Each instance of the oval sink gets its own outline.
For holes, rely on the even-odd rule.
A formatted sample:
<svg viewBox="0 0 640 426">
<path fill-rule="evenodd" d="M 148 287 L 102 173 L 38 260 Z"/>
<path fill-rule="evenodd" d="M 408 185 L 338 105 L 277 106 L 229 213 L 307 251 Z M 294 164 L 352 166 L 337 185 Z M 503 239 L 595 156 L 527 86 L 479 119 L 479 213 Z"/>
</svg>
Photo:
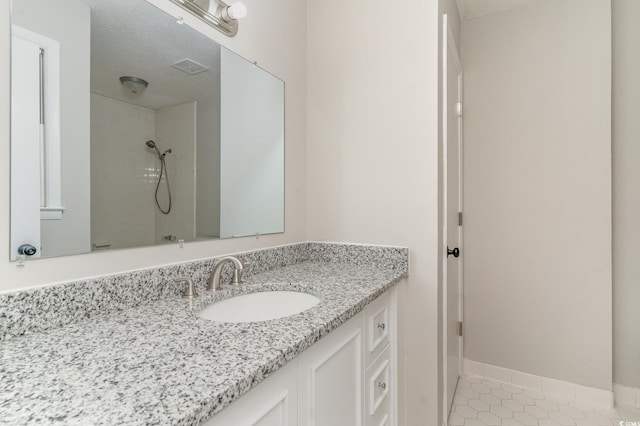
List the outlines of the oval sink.
<svg viewBox="0 0 640 426">
<path fill-rule="evenodd" d="M 251 322 L 271 320 L 297 314 L 313 307 L 320 303 L 320 299 L 310 294 L 292 291 L 267 291 L 251 293 L 222 300 L 214 303 L 198 313 L 199 317 L 209 320 L 221 322 Z"/>
</svg>

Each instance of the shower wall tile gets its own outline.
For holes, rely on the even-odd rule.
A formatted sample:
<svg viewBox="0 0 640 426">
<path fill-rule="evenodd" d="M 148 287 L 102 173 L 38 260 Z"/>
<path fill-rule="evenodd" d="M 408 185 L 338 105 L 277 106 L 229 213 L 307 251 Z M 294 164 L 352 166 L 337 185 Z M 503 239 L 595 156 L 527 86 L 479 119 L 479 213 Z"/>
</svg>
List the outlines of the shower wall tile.
<svg viewBox="0 0 640 426">
<path fill-rule="evenodd" d="M 154 194 L 156 173 L 154 159 L 158 158 L 143 144 L 150 139 L 155 139 L 155 111 L 143 108 L 95 94 L 91 95 L 91 243 L 110 243 L 112 248 L 119 248 L 154 244 Z M 114 121 L 120 123 L 117 127 L 112 125 Z"/>
<path fill-rule="evenodd" d="M 164 242 L 163 235 L 175 236 L 176 240 L 183 239 L 188 241 L 195 239 L 195 160 L 196 126 L 196 116 L 197 102 L 191 102 L 164 108 L 156 111 L 155 129 L 156 141 L 161 152 L 171 148 L 172 152 L 165 157 L 166 171 L 169 178 L 172 206 L 169 214 L 163 214 L 159 209 L 155 207 L 155 241 L 160 243 Z M 169 204 L 169 198 L 164 177 L 159 189 L 158 197 L 161 207 L 166 210 Z M 156 170 L 160 174 L 160 162 L 156 159 Z"/>
</svg>

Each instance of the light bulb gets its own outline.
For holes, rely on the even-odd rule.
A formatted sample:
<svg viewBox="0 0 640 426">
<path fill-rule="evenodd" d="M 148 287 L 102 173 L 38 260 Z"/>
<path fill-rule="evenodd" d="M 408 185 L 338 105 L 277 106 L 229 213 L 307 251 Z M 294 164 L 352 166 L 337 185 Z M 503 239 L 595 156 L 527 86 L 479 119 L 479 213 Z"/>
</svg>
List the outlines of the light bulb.
<svg viewBox="0 0 640 426">
<path fill-rule="evenodd" d="M 244 4 L 240 2 L 237 2 L 227 7 L 227 14 L 230 18 L 235 20 L 240 19 L 246 16 L 247 12 L 247 8 Z"/>
</svg>

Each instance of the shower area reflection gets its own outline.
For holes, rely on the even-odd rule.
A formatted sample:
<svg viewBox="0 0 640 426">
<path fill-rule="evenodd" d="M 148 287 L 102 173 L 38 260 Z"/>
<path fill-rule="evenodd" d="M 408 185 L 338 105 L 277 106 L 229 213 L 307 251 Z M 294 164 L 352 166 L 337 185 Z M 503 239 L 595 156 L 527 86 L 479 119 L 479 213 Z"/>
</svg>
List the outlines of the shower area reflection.
<svg viewBox="0 0 640 426">
<path fill-rule="evenodd" d="M 92 249 L 121 248 L 175 241 L 179 239 L 190 240 L 195 239 L 195 175 L 196 153 L 196 122 L 197 102 L 190 102 L 154 110 L 91 93 L 91 219 Z M 147 146 L 144 141 L 154 141 L 154 147 Z M 165 148 L 164 152 L 159 151 L 156 145 Z"/>
<path fill-rule="evenodd" d="M 137 15 L 120 12 L 132 4 L 130 0 L 81 0 L 91 7 L 91 100 L 90 111 L 91 181 L 91 250 L 112 249 L 171 243 L 180 240 L 191 241 L 201 237 L 219 237 L 219 227 L 197 228 L 196 211 L 209 197 L 218 200 L 213 190 L 202 191 L 196 201 L 196 164 L 204 158 L 211 158 L 206 179 L 209 187 L 219 187 L 219 163 L 208 151 L 220 151 L 220 48 L 198 33 L 184 26 L 178 26 L 172 17 L 157 12 L 153 6 L 140 2 L 146 13 L 142 22 Z M 219 200 L 206 205 L 213 211 L 219 210 Z M 219 219 L 206 215 L 211 222 L 217 223 Z"/>
</svg>

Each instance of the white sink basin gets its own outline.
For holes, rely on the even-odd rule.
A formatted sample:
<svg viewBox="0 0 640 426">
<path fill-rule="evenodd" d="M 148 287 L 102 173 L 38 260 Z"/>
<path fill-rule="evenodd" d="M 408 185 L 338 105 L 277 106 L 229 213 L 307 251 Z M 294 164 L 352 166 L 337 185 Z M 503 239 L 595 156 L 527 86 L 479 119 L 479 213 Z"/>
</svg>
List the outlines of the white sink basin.
<svg viewBox="0 0 640 426">
<path fill-rule="evenodd" d="M 199 317 L 209 320 L 221 322 L 251 322 L 271 320 L 288 316 L 302 312 L 320 303 L 320 299 L 310 294 L 291 291 L 265 291 L 238 296 L 216 302 L 198 313 Z"/>
</svg>

